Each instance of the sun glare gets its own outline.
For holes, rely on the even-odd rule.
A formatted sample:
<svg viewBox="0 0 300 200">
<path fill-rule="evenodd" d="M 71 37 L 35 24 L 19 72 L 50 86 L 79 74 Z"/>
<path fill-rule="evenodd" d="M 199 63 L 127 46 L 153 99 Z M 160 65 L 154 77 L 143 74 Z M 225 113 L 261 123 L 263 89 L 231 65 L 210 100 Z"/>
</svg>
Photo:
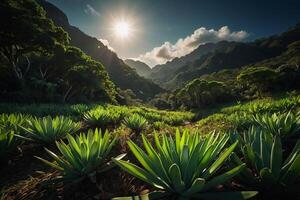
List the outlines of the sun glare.
<svg viewBox="0 0 300 200">
<path fill-rule="evenodd" d="M 119 37 L 123 38 L 127 38 L 129 36 L 130 32 L 130 28 L 129 23 L 124 21 L 121 21 L 116 23 L 114 28 L 115 34 Z"/>
</svg>

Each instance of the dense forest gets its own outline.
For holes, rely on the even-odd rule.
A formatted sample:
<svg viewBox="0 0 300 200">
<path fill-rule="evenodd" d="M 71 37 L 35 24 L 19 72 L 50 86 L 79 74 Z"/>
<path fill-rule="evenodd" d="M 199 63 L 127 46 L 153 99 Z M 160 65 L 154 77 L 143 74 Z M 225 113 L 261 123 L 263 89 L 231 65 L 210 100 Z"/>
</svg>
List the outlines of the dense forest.
<svg viewBox="0 0 300 200">
<path fill-rule="evenodd" d="M 300 25 L 296 25 L 282 33 L 248 42 L 228 41 L 209 42 L 200 45 L 188 54 L 151 67 L 139 60 L 121 58 L 99 40 L 71 25 L 65 13 L 56 6 L 45 0 L 1 0 L 0 7 L 1 19 L 0 44 L 0 199 L 113 199 L 117 200 L 144 199 L 178 199 L 182 200 L 195 199 L 211 200 L 222 199 L 300 199 L 300 67 Z"/>
</svg>

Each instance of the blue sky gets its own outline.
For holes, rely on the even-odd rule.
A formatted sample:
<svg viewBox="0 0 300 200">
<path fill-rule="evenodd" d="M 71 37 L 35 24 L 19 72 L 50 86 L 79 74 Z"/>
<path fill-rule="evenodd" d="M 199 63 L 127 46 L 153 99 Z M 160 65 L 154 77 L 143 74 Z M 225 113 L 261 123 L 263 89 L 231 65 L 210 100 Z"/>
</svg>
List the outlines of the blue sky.
<svg viewBox="0 0 300 200">
<path fill-rule="evenodd" d="M 65 12 L 68 17 L 71 24 L 78 27 L 87 34 L 103 40 L 107 40 L 109 44 L 121 58 L 138 58 L 151 65 L 162 63 L 177 56 L 181 56 L 193 50 L 198 45 L 207 42 L 214 42 L 224 39 L 242 41 L 248 41 L 258 38 L 280 33 L 286 30 L 290 27 L 300 22 L 300 0 L 273 1 L 267 0 L 230 0 L 226 1 L 216 0 L 146 0 L 55 0 L 48 0 Z M 131 28 L 128 38 L 120 38 L 115 32 L 113 28 L 116 23 L 122 20 L 128 22 Z M 191 42 L 196 44 L 190 48 Z M 181 37 L 182 41 L 177 42 Z"/>
</svg>

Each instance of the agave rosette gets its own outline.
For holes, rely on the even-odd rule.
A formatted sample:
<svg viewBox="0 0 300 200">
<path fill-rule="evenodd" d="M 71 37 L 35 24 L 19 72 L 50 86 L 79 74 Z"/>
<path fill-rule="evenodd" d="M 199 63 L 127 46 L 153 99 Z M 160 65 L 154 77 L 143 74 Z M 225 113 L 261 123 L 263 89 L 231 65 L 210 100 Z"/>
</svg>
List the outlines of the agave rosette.
<svg viewBox="0 0 300 200">
<path fill-rule="evenodd" d="M 132 163 L 120 160 L 112 160 L 124 170 L 141 180 L 163 191 L 161 196 L 173 195 L 182 199 L 197 198 L 209 199 L 221 193 L 210 193 L 209 190 L 217 185 L 225 183 L 240 172 L 244 167 L 244 163 L 220 174 L 219 170 L 237 145 L 237 142 L 225 149 L 229 137 L 225 135 L 221 135 L 213 133 L 203 140 L 198 133 L 190 134 L 185 130 L 182 135 L 177 129 L 175 140 L 163 134 L 161 142 L 157 133 L 154 134 L 155 148 L 143 134 L 142 139 L 146 151 L 143 150 L 132 141 L 128 142 L 129 148 L 137 159 L 142 167 L 140 167 Z M 233 199 L 240 199 L 247 198 L 256 194 L 255 192 L 227 192 L 220 195 L 226 195 Z M 148 195 L 147 199 L 159 197 L 152 197 Z M 119 197 L 118 199 L 123 199 Z"/>
</svg>

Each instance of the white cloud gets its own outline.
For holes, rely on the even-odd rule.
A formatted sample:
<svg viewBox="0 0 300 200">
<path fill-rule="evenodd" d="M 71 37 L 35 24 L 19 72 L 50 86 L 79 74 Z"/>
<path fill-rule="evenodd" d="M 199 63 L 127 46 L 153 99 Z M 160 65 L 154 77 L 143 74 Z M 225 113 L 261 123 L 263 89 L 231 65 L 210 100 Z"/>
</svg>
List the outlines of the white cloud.
<svg viewBox="0 0 300 200">
<path fill-rule="evenodd" d="M 249 34 L 245 31 L 241 30 L 242 31 L 237 31 L 231 32 L 228 26 L 224 26 L 219 29 L 220 30 L 208 29 L 204 27 L 201 27 L 194 31 L 194 33 L 184 38 L 179 38 L 175 44 L 173 44 L 168 41 L 158 47 L 153 48 L 152 50 L 144 54 L 140 55 L 137 59 L 142 61 L 146 63 L 150 66 L 153 66 L 159 64 L 163 64 L 172 59 L 176 57 L 180 57 L 190 53 L 200 45 L 210 42 L 216 42 L 224 40 L 233 41 L 240 41 L 246 38 Z"/>
<path fill-rule="evenodd" d="M 115 52 L 114 48 L 110 46 L 110 44 L 108 40 L 104 39 L 103 39 L 99 38 L 101 39 L 97 39 L 104 44 L 104 45 L 108 47 L 108 49 Z"/>
<path fill-rule="evenodd" d="M 100 16 L 100 13 L 93 8 L 90 4 L 88 4 L 86 5 L 86 9 L 84 9 L 84 11 L 86 14 L 98 17 Z"/>
</svg>

